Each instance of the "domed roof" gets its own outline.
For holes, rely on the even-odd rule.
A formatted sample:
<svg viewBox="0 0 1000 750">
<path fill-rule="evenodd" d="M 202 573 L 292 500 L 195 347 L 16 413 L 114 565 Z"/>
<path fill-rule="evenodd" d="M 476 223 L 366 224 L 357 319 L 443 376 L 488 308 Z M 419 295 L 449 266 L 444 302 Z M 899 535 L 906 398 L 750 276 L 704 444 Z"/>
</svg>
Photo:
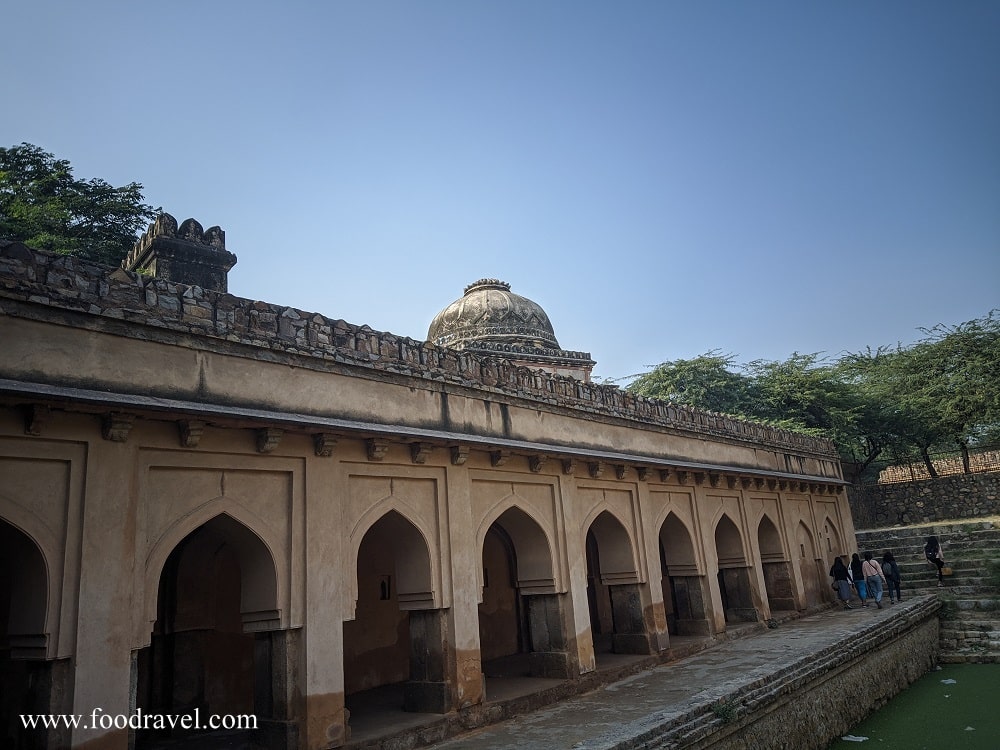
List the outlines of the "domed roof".
<svg viewBox="0 0 1000 750">
<path fill-rule="evenodd" d="M 444 308 L 433 320 L 428 330 L 428 340 L 436 344 L 458 349 L 475 348 L 476 344 L 505 344 L 523 350 L 537 349 L 560 350 L 559 346 L 547 314 L 537 303 L 510 291 L 510 284 L 496 279 L 481 279 L 466 287 L 463 297 Z"/>
</svg>

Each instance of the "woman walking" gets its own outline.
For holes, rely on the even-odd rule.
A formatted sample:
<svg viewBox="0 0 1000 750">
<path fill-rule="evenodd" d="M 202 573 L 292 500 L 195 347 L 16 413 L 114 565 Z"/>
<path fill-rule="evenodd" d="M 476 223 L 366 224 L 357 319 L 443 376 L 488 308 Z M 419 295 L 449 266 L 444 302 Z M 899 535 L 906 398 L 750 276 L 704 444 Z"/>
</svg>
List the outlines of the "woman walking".
<svg viewBox="0 0 1000 750">
<path fill-rule="evenodd" d="M 937 537 L 933 535 L 927 538 L 924 550 L 925 557 L 930 564 L 935 565 L 937 569 L 938 583 L 939 587 L 943 586 L 943 577 L 942 570 L 944 566 L 944 561 L 942 547 Z"/>
<path fill-rule="evenodd" d="M 901 601 L 901 597 L 900 586 L 901 578 L 898 566 L 891 552 L 887 552 L 883 555 L 882 562 L 882 570 L 888 585 L 888 589 L 890 596 L 890 602 Z"/>
<path fill-rule="evenodd" d="M 850 564 L 851 576 L 863 607 L 867 607 L 867 592 L 865 580 L 862 568 L 862 563 L 858 553 L 854 553 Z"/>
<path fill-rule="evenodd" d="M 837 556 L 830 571 L 830 575 L 834 578 L 834 585 L 837 589 L 838 597 L 842 602 L 845 610 L 853 609 L 849 602 L 851 596 L 850 571 L 844 561 L 846 554 L 844 558 Z"/>
<path fill-rule="evenodd" d="M 885 579 L 881 567 L 877 562 L 873 560 L 873 554 L 870 552 L 865 552 L 865 559 L 862 568 L 869 596 L 874 598 L 877 608 L 882 609 L 883 586 Z"/>
</svg>

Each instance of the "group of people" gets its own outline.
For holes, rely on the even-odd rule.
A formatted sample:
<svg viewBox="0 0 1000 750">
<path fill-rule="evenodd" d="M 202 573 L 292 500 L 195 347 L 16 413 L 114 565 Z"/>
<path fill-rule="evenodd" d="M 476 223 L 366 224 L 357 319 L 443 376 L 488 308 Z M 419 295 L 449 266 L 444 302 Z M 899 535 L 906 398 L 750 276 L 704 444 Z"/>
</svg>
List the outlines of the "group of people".
<svg viewBox="0 0 1000 750">
<path fill-rule="evenodd" d="M 854 609 L 850 602 L 852 595 L 852 589 L 856 591 L 863 607 L 869 607 L 869 600 L 874 600 L 876 607 L 881 609 L 884 592 L 888 591 L 891 604 L 901 600 L 901 578 L 898 566 L 891 552 L 885 552 L 880 562 L 869 552 L 865 552 L 863 561 L 859 553 L 854 553 L 849 563 L 846 555 L 836 558 L 830 572 L 837 594 L 845 609 Z M 924 547 L 925 559 L 937 568 L 938 586 L 943 586 L 943 575 L 944 561 L 941 544 L 936 536 L 929 536 Z"/>
</svg>

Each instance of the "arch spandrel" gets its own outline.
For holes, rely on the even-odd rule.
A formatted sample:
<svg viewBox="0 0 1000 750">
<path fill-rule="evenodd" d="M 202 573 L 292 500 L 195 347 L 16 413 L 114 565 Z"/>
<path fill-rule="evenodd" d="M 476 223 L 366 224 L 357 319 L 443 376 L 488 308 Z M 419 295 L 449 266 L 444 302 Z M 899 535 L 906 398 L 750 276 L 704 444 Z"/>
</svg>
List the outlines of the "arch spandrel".
<svg viewBox="0 0 1000 750">
<path fill-rule="evenodd" d="M 274 553 L 285 549 L 285 545 L 274 530 L 247 508 L 241 500 L 227 495 L 207 501 L 188 514 L 177 519 L 169 526 L 148 546 L 142 573 L 142 607 L 135 610 L 142 615 L 135 624 L 134 642 L 136 648 L 148 647 L 153 626 L 157 618 L 157 595 L 160 579 L 168 557 L 180 543 L 196 530 L 217 518 L 224 516 L 239 527 L 234 534 L 226 534 L 227 538 L 237 549 L 249 555 L 245 561 L 241 558 L 241 568 L 245 581 L 248 572 L 267 575 L 267 559 L 274 578 L 273 595 L 263 594 L 258 586 L 250 586 L 251 600 L 244 602 L 244 628 L 249 631 L 284 629 L 288 627 L 289 597 L 289 582 L 288 555 Z M 254 551 L 254 540 L 261 546 Z M 265 606 L 272 600 L 274 607 Z M 237 527 L 229 527 L 232 533 Z"/>
</svg>

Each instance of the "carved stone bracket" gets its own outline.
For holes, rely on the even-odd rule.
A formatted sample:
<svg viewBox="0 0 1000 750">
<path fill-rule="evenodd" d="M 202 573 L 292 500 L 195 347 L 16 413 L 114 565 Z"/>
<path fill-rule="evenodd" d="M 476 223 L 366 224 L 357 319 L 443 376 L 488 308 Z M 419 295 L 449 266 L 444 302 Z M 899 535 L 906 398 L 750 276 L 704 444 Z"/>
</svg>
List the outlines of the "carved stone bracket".
<svg viewBox="0 0 1000 750">
<path fill-rule="evenodd" d="M 385 456 L 389 447 L 389 440 L 378 438 L 371 438 L 366 440 L 367 458 L 372 461 L 381 461 Z"/>
<path fill-rule="evenodd" d="M 773 491 L 777 488 L 778 482 L 774 478 L 770 478 L 765 481 L 769 490 Z"/>
<path fill-rule="evenodd" d="M 762 489 L 764 485 L 765 480 L 761 477 L 757 477 L 753 479 L 754 488 L 758 490 Z"/>
<path fill-rule="evenodd" d="M 34 404 L 29 407 L 25 419 L 25 434 L 36 436 L 40 435 L 51 414 L 50 408 L 46 405 Z"/>
<path fill-rule="evenodd" d="M 313 437 L 315 455 L 319 457 L 330 457 L 337 443 L 337 437 L 330 433 L 316 433 Z"/>
<path fill-rule="evenodd" d="M 588 472 L 591 477 L 595 479 L 599 478 L 603 475 L 604 467 L 601 462 L 588 462 Z"/>
<path fill-rule="evenodd" d="M 270 428 L 261 428 L 257 430 L 256 443 L 258 453 L 269 453 L 276 449 L 282 438 L 284 431 L 280 428 L 268 427 Z"/>
<path fill-rule="evenodd" d="M 648 467 L 639 466 L 641 467 L 636 467 L 637 476 L 640 481 L 644 481 L 648 480 L 649 476 L 649 471 Z"/>
<path fill-rule="evenodd" d="M 710 486 L 714 488 L 718 488 L 720 484 L 722 479 L 722 475 L 718 473 L 714 472 L 710 472 L 708 476 L 709 480 Z"/>
<path fill-rule="evenodd" d="M 547 455 L 541 454 L 529 456 L 529 469 L 534 473 L 538 473 L 542 471 L 549 458 Z"/>
<path fill-rule="evenodd" d="M 704 472 L 697 471 L 693 473 L 694 480 L 696 485 L 703 485 L 705 481 L 706 477 L 706 473 Z"/>
<path fill-rule="evenodd" d="M 459 466 L 464 465 L 468 458 L 471 449 L 467 446 L 459 445 L 450 446 L 450 458 L 452 465 Z"/>
<path fill-rule="evenodd" d="M 491 466 L 498 467 L 505 465 L 511 456 L 511 451 L 507 449 L 497 449 L 490 452 Z"/>
<path fill-rule="evenodd" d="M 660 481 L 663 483 L 667 482 L 670 476 L 670 469 L 660 469 L 659 472 Z"/>
<path fill-rule="evenodd" d="M 102 436 L 105 440 L 109 440 L 115 442 L 126 442 L 135 419 L 134 415 L 118 412 L 111 412 L 104 416 L 102 422 Z"/>
<path fill-rule="evenodd" d="M 743 489 L 750 489 L 753 485 L 753 479 L 748 477 L 741 477 L 741 485 Z"/>
<path fill-rule="evenodd" d="M 727 475 L 726 480 L 728 489 L 736 489 L 739 484 L 739 477 L 731 475 Z"/>
<path fill-rule="evenodd" d="M 780 491 L 786 491 L 789 486 L 789 482 L 786 480 L 778 480 L 778 487 Z"/>
<path fill-rule="evenodd" d="M 425 464 L 433 448 L 432 444 L 425 442 L 412 442 L 410 445 L 411 459 L 414 464 Z"/>
<path fill-rule="evenodd" d="M 571 475 L 574 473 L 576 466 L 576 459 L 570 458 L 561 460 L 562 469 L 562 473 L 566 475 Z"/>
<path fill-rule="evenodd" d="M 682 485 L 686 485 L 689 481 L 690 475 L 688 471 L 678 470 L 676 474 L 677 481 Z"/>
<path fill-rule="evenodd" d="M 199 445 L 206 423 L 200 420 L 180 420 L 177 422 L 179 434 L 180 446 L 188 448 L 195 448 Z"/>
<path fill-rule="evenodd" d="M 628 466 L 624 464 L 616 464 L 614 467 L 615 475 L 617 479 L 622 480 L 627 476 Z"/>
</svg>

